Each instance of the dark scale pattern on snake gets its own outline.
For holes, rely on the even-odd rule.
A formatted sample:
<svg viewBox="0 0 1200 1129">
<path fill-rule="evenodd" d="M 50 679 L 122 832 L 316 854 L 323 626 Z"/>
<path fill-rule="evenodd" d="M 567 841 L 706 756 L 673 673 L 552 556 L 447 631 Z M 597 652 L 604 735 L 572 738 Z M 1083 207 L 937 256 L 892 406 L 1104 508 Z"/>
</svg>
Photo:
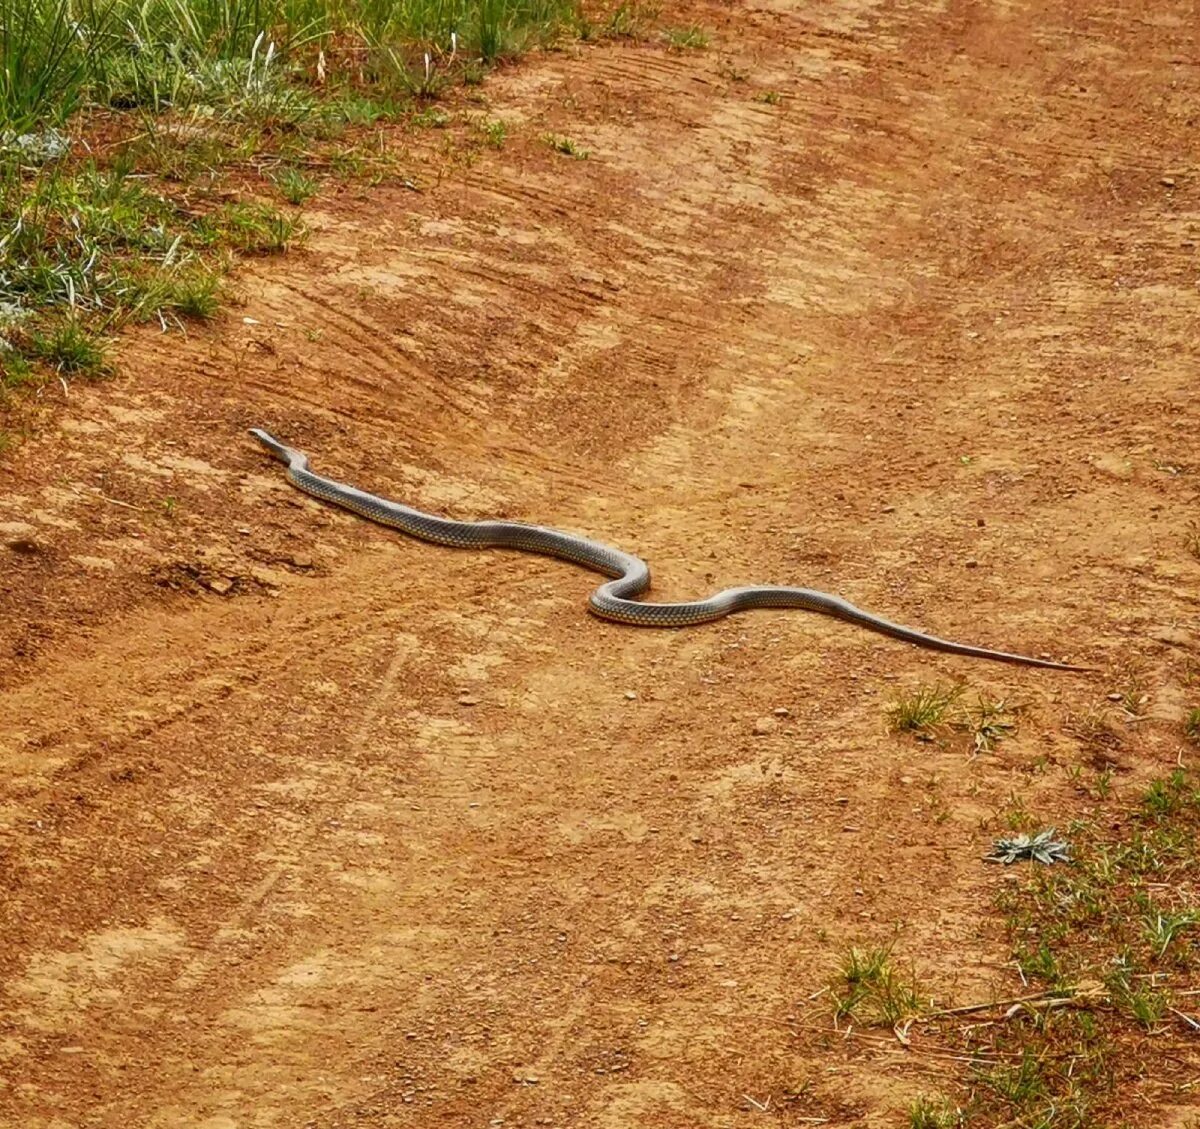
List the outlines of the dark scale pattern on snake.
<svg viewBox="0 0 1200 1129">
<path fill-rule="evenodd" d="M 457 548 L 509 548 L 564 559 L 611 578 L 591 594 L 589 608 L 598 617 L 626 624 L 653 627 L 679 627 L 712 621 L 742 610 L 757 608 L 799 608 L 836 617 L 897 639 L 942 652 L 1065 671 L 1084 671 L 1091 669 L 948 641 L 896 624 L 859 609 L 839 597 L 814 590 L 796 587 L 764 586 L 729 588 L 703 600 L 667 604 L 643 602 L 636 598 L 650 588 L 650 570 L 642 559 L 593 541 L 545 527 L 505 521 L 464 522 L 437 517 L 317 475 L 310 470 L 307 457 L 257 428 L 250 431 L 285 466 L 288 481 L 304 492 L 376 522 L 424 540 Z"/>
</svg>

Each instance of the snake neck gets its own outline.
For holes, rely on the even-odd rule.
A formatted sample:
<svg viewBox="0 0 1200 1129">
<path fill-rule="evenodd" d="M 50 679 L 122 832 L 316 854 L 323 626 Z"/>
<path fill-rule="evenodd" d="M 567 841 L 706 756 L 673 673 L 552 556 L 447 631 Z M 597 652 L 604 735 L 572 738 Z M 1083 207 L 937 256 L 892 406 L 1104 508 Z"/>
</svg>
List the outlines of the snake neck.
<svg viewBox="0 0 1200 1129">
<path fill-rule="evenodd" d="M 254 428 L 249 431 L 274 457 L 288 466 L 288 471 L 294 474 L 304 472 L 309 469 L 309 460 L 303 453 L 280 442 L 267 432 L 261 429 Z"/>
</svg>

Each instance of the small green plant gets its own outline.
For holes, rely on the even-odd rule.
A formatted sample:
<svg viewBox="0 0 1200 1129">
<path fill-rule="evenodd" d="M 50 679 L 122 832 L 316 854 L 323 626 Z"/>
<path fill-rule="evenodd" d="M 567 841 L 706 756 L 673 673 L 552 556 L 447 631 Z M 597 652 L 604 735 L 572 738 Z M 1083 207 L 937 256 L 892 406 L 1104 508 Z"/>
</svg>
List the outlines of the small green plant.
<svg viewBox="0 0 1200 1129">
<path fill-rule="evenodd" d="M 966 1124 L 961 1110 L 944 1099 L 937 1099 L 922 1095 L 915 1100 L 909 1108 L 909 1129 L 959 1129 Z"/>
<path fill-rule="evenodd" d="M 1016 832 L 1027 831 L 1034 823 L 1033 817 L 1026 808 L 1023 797 L 1014 791 L 1010 793 L 1008 807 L 1004 817 L 1005 825 L 1011 830 Z"/>
<path fill-rule="evenodd" d="M 1043 1074 L 1041 1064 L 1035 1053 L 1025 1050 L 1018 1064 L 1004 1064 L 979 1071 L 977 1077 L 979 1082 L 992 1091 L 1011 1108 L 1024 1109 L 1042 1100 L 1047 1092 L 1047 1082 Z"/>
<path fill-rule="evenodd" d="M 637 38 L 641 34 L 645 16 L 643 5 L 626 0 L 616 6 L 609 15 L 604 26 L 604 34 L 610 38 Z"/>
<path fill-rule="evenodd" d="M 710 42 L 710 36 L 704 29 L 697 25 L 691 25 L 686 27 L 672 28 L 665 30 L 664 35 L 670 49 L 678 51 L 685 50 L 700 50 L 708 47 Z"/>
<path fill-rule="evenodd" d="M 1184 731 L 1187 738 L 1194 744 L 1200 744 L 1200 707 L 1189 710 L 1184 722 Z"/>
<path fill-rule="evenodd" d="M 1052 986 L 1058 986 L 1066 982 L 1057 957 L 1045 940 L 1039 942 L 1038 947 L 1031 953 L 1018 954 L 1017 959 L 1023 976 L 1041 979 Z"/>
<path fill-rule="evenodd" d="M 1016 728 L 1015 709 L 1006 700 L 988 701 L 981 698 L 975 707 L 966 712 L 965 727 L 971 732 L 975 753 L 990 753 L 999 742 L 1012 735 Z"/>
<path fill-rule="evenodd" d="M 450 123 L 451 119 L 449 114 L 439 106 L 431 105 L 424 108 L 415 114 L 412 119 L 414 125 L 420 128 L 433 129 L 445 129 Z"/>
<path fill-rule="evenodd" d="M 1164 912 L 1151 907 L 1144 917 L 1144 931 L 1148 942 L 1154 950 L 1155 958 L 1161 960 L 1171 946 L 1182 933 L 1200 923 L 1200 912 L 1193 910 L 1187 910 L 1175 912 Z"/>
<path fill-rule="evenodd" d="M 547 144 L 555 151 L 578 160 L 586 160 L 590 155 L 589 150 L 580 146 L 569 137 L 558 135 L 548 134 L 545 138 Z"/>
<path fill-rule="evenodd" d="M 285 215 L 269 205 L 258 202 L 240 202 L 220 208 L 203 221 L 202 230 L 213 245 L 228 245 L 247 254 L 268 254 L 283 252 L 304 231 L 299 220 Z"/>
<path fill-rule="evenodd" d="M 496 149 L 503 148 L 507 135 L 507 126 L 504 121 L 497 119 L 491 119 L 480 123 L 479 129 L 487 145 Z"/>
<path fill-rule="evenodd" d="M 782 96 L 778 91 L 771 90 L 761 92 L 755 96 L 755 101 L 772 106 L 779 104 Z"/>
<path fill-rule="evenodd" d="M 87 330 L 76 319 L 68 319 L 45 333 L 34 333 L 31 338 L 30 353 L 60 373 L 90 377 L 99 377 L 108 373 L 107 346 L 100 338 Z"/>
<path fill-rule="evenodd" d="M 1125 1011 L 1145 1028 L 1151 1029 L 1162 1020 L 1168 1005 L 1167 995 L 1144 980 L 1137 978 L 1127 960 L 1121 959 L 1105 979 L 1105 985 L 1114 1004 Z"/>
<path fill-rule="evenodd" d="M 944 686 L 935 685 L 918 688 L 895 699 L 886 709 L 889 726 L 894 732 L 909 732 L 926 735 L 944 722 L 949 712 L 961 698 L 964 689 L 962 685 Z"/>
<path fill-rule="evenodd" d="M 318 182 L 295 167 L 288 167 L 277 173 L 273 179 L 276 186 L 280 193 L 287 202 L 293 205 L 302 205 L 315 194 L 318 188 Z"/>
<path fill-rule="evenodd" d="M 1177 813 L 1184 805 L 1196 803 L 1196 791 L 1190 787 L 1188 775 L 1184 769 L 1176 769 L 1169 778 L 1152 781 L 1143 798 L 1143 809 L 1148 815 L 1157 820 L 1165 819 Z"/>
<path fill-rule="evenodd" d="M 921 1009 L 920 1000 L 913 984 L 900 975 L 891 961 L 892 946 L 869 949 L 852 947 L 843 961 L 834 991 L 835 1015 L 869 1023 L 885 1023 L 893 1026 L 917 1015 Z"/>
<path fill-rule="evenodd" d="M 212 271 L 201 269 L 177 279 L 171 284 L 169 306 L 180 315 L 198 320 L 207 320 L 215 316 L 220 304 L 221 290 L 220 276 Z"/>
</svg>

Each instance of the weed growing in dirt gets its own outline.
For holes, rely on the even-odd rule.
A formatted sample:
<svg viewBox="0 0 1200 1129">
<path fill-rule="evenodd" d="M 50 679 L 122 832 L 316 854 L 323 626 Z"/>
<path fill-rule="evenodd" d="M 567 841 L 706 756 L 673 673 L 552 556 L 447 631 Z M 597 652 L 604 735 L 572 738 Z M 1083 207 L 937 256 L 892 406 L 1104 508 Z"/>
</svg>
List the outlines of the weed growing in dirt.
<svg viewBox="0 0 1200 1129">
<path fill-rule="evenodd" d="M 852 947 L 844 959 L 833 989 L 836 1016 L 868 1024 L 884 1024 L 894 1026 L 918 1014 L 921 1009 L 921 1003 L 914 984 L 897 971 L 891 959 L 892 946 L 866 949 Z"/>
<path fill-rule="evenodd" d="M 495 149 L 503 148 L 507 135 L 507 124 L 501 120 L 494 119 L 481 122 L 478 127 L 486 144 Z"/>
<path fill-rule="evenodd" d="M 1184 732 L 1186 737 L 1194 744 L 1200 744 L 1200 707 L 1189 710 L 1184 722 Z"/>
<path fill-rule="evenodd" d="M 697 25 L 692 25 L 687 27 L 673 28 L 664 30 L 664 36 L 670 49 L 679 51 L 684 50 L 700 50 L 708 47 L 710 43 L 710 36 L 706 31 Z"/>
<path fill-rule="evenodd" d="M 548 134 L 544 137 L 546 142 L 555 152 L 580 160 L 586 160 L 590 154 L 588 150 L 580 146 L 570 138 L 560 135 Z"/>
<path fill-rule="evenodd" d="M 1012 736 L 1016 729 L 1019 708 L 1005 700 L 987 700 L 979 696 L 973 704 L 964 702 L 965 687 L 933 685 L 917 688 L 894 699 L 886 708 L 887 725 L 893 732 L 914 734 L 922 740 L 932 740 L 940 731 L 969 734 L 974 754 L 989 753 L 1002 741 Z"/>
<path fill-rule="evenodd" d="M 964 1063 L 955 1085 L 962 1098 L 924 1094 L 907 1108 L 909 1129 L 959 1129 L 969 1125 L 1080 1129 L 1124 1123 L 1121 1117 L 1139 1093 L 1155 1100 L 1177 1086 L 1200 1020 L 1195 1003 L 1200 986 L 1200 788 L 1188 772 L 1179 770 L 1149 784 L 1121 821 L 1072 825 L 1073 859 L 1067 866 L 1033 868 L 1002 884 L 995 902 L 1002 912 L 1020 979 L 1008 997 L 935 1010 L 922 1004 L 922 993 L 895 969 L 891 947 L 850 950 L 831 986 L 835 1019 L 851 1018 L 862 1024 L 890 1024 L 915 1053 L 934 1049 L 943 1060 Z M 842 1037 L 857 1038 L 852 1027 Z"/>
<path fill-rule="evenodd" d="M 909 1129 L 959 1129 L 967 1124 L 962 1111 L 945 1100 L 932 1098 L 924 1095 L 915 1100 L 909 1108 Z"/>
<path fill-rule="evenodd" d="M 896 698 L 886 709 L 889 727 L 896 732 L 928 733 L 943 723 L 950 710 L 959 702 L 964 690 L 961 685 L 919 687 L 909 693 Z"/>
<path fill-rule="evenodd" d="M 45 333 L 35 332 L 30 336 L 28 352 L 31 356 L 43 361 L 58 373 L 94 377 L 103 376 L 108 370 L 106 358 L 107 346 L 99 337 L 87 331 L 74 318 L 58 324 Z"/>
<path fill-rule="evenodd" d="M 296 168 L 288 167 L 275 174 L 272 179 L 280 193 L 288 203 L 298 206 L 303 204 L 317 192 L 319 186 L 317 181 Z"/>
</svg>

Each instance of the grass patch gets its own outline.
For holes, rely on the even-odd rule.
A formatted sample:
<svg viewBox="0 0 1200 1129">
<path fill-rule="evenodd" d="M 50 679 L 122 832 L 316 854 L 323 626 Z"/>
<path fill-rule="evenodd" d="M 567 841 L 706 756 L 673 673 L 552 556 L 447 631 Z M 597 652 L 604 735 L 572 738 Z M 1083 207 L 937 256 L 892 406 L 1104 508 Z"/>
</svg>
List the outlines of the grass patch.
<svg viewBox="0 0 1200 1129">
<path fill-rule="evenodd" d="M 935 1009 L 910 978 L 898 973 L 891 947 L 851 949 L 831 986 L 834 1016 L 842 1039 L 859 1038 L 854 1028 L 841 1029 L 839 1019 L 893 1027 L 897 1038 L 912 1044 L 912 1061 L 958 1063 L 949 1093 L 920 1095 L 908 1108 L 905 1124 L 914 1129 L 1003 1126 L 1007 1129 L 1095 1129 L 1144 1123 L 1165 1105 L 1188 1103 L 1179 1084 L 1191 1079 L 1200 992 L 1200 789 L 1192 775 L 1180 769 L 1150 783 L 1120 819 L 1072 825 L 1073 862 L 1062 866 L 1030 868 L 1002 883 L 997 898 L 1020 979 L 991 999 Z M 866 1046 L 878 1047 L 878 1036 L 866 1036 Z"/>
<path fill-rule="evenodd" d="M 833 987 L 836 1016 L 871 1025 L 894 1026 L 918 1014 L 922 1005 L 913 980 L 898 971 L 892 960 L 892 946 L 871 948 L 852 947 L 844 959 Z"/>
<path fill-rule="evenodd" d="M 1184 722 L 1184 733 L 1188 740 L 1195 744 L 1200 745 L 1200 708 L 1192 708 L 1188 713 Z"/>
<path fill-rule="evenodd" d="M 36 332 L 31 335 L 28 354 L 46 363 L 56 373 L 100 378 L 110 370 L 107 361 L 107 346 L 98 336 L 84 328 L 73 318 L 61 323 L 44 333 Z"/>
<path fill-rule="evenodd" d="M 319 185 L 316 179 L 307 175 L 299 169 L 291 167 L 281 170 L 272 177 L 274 183 L 281 196 L 289 203 L 295 206 L 302 205 L 317 192 Z"/>
<path fill-rule="evenodd" d="M 707 48 L 710 43 L 710 35 L 697 24 L 684 27 L 670 28 L 664 31 L 664 37 L 670 49 L 675 51 L 694 50 L 701 50 Z"/>
<path fill-rule="evenodd" d="M 507 136 L 507 125 L 503 120 L 492 119 L 478 123 L 478 129 L 485 143 L 493 149 L 503 149 Z"/>
<path fill-rule="evenodd" d="M 894 732 L 904 733 L 929 734 L 944 722 L 952 709 L 961 699 L 964 689 L 961 685 L 947 686 L 934 685 L 918 688 L 895 699 L 887 708 L 886 713 L 889 726 Z"/>
<path fill-rule="evenodd" d="M 908 1129 L 959 1129 L 966 1124 L 962 1111 L 944 1099 L 937 1099 L 922 1095 L 915 1100 L 909 1108 L 908 1117 Z"/>
<path fill-rule="evenodd" d="M 546 143 L 556 152 L 580 160 L 588 159 L 590 152 L 568 137 L 559 135 L 549 134 L 545 136 Z"/>
<path fill-rule="evenodd" d="M 280 254 L 304 237 L 303 222 L 269 201 L 299 207 L 312 199 L 328 176 L 375 181 L 398 170 L 380 135 L 359 139 L 382 120 L 441 128 L 453 122 L 435 102 L 452 84 L 481 81 L 493 63 L 577 32 L 582 21 L 577 0 L 358 0 L 353 5 L 315 0 L 0 0 L 0 401 L 7 435 L 22 389 L 41 387 L 50 379 L 101 375 L 110 370 L 106 340 L 126 322 L 157 319 L 164 328 L 216 315 L 222 299 L 221 277 L 238 255 Z M 483 127 L 482 142 L 500 148 L 506 131 L 498 121 Z M 634 6 L 612 9 L 612 29 L 633 18 Z"/>
<path fill-rule="evenodd" d="M 969 736 L 974 754 L 991 753 L 1000 742 L 1015 734 L 1019 708 L 1005 700 L 988 700 L 978 696 L 973 704 L 964 701 L 965 689 L 962 685 L 934 685 L 918 687 L 895 698 L 885 709 L 889 729 L 896 733 L 910 733 L 923 740 L 933 740 L 941 733 L 960 733 Z"/>
</svg>

